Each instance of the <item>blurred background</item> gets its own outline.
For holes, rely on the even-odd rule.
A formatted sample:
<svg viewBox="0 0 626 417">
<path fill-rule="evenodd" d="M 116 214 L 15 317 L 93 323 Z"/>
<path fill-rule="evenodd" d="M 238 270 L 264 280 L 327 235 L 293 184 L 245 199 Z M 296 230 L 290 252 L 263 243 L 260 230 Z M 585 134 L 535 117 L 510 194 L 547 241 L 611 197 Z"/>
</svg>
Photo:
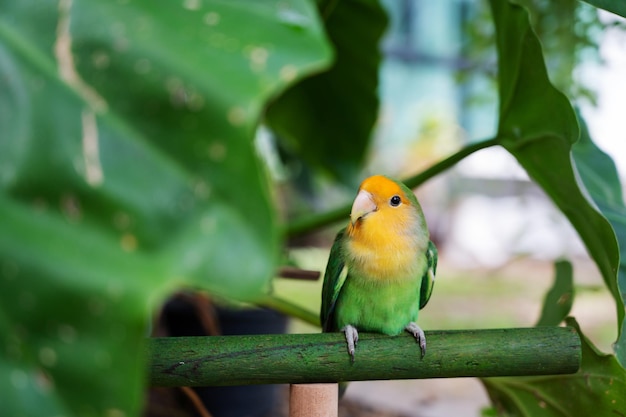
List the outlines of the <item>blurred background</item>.
<svg viewBox="0 0 626 417">
<path fill-rule="evenodd" d="M 20 0 L 0 2 L 0 341 L 0 401 L 5 415 L 140 415 L 160 416 L 207 415 L 197 404 L 222 399 L 222 409 L 206 406 L 215 417 L 276 416 L 273 394 L 282 387 L 262 386 L 254 395 L 222 389 L 170 390 L 173 404 L 191 407 L 180 415 L 169 408 L 162 388 L 145 393 L 146 335 L 167 336 L 320 331 L 319 327 L 265 309 L 241 308 L 240 302 L 281 303 L 265 293 L 271 285 L 282 300 L 297 304 L 313 324 L 319 311 L 322 280 L 273 279 L 277 268 L 284 265 L 323 272 L 333 238 L 348 217 L 301 237 L 294 226 L 351 204 L 361 179 L 378 172 L 405 180 L 473 144 L 492 144 L 498 116 L 510 123 L 498 138 L 501 145 L 481 150 L 416 189 L 440 255 L 436 288 L 419 321 L 424 330 L 534 326 L 554 277 L 554 261 L 566 258 L 574 264 L 576 298 L 572 311 L 596 347 L 608 353 L 616 336 L 615 301 L 622 304 L 613 272 L 617 262 L 612 228 L 578 193 L 566 154 L 576 129 L 570 106 L 546 81 L 535 37 L 528 34 L 525 7 L 541 42 L 551 82 L 583 113 L 595 142 L 613 157 L 623 178 L 626 166 L 622 113 L 626 103 L 626 21 L 576 0 L 365 0 L 219 1 L 185 0 L 155 3 L 148 0 L 57 1 Z M 480 382 L 470 379 L 352 383 L 341 403 L 341 416 L 402 416 L 493 415 Z M 599 396 L 606 410 L 619 401 L 625 415 L 623 367 L 586 349 L 586 371 L 601 361 L 602 372 L 573 384 L 594 412 Z M 578 160 L 587 190 L 609 207 L 623 234 L 624 207 L 615 178 L 598 181 L 598 172 L 614 174 L 604 155 L 594 150 Z M 494 22 L 499 25 L 500 57 L 520 45 L 529 60 L 503 66 L 503 91 L 525 91 L 499 116 Z M 552 197 L 563 183 L 572 192 L 560 200 L 562 212 L 525 174 L 511 154 L 550 177 Z M 579 223 L 614 295 L 614 299 L 563 212 Z M 562 385 L 556 403 L 576 408 L 568 383 Z M 559 155 L 542 152 L 554 145 L 550 135 L 557 136 Z M 528 103 L 537 94 L 537 114 Z M 532 397 L 522 405 L 543 406 Z M 543 141 L 530 142 L 537 128 Z M 626 361 L 626 337 L 619 346 Z"/>
<path fill-rule="evenodd" d="M 552 281 L 554 259 L 567 258 L 574 263 L 576 296 L 573 312 L 595 345 L 608 353 L 616 336 L 613 300 L 605 288 L 601 276 L 569 222 L 504 149 L 497 147 L 475 153 L 444 174 L 416 189 L 441 256 L 434 295 L 419 318 L 424 329 L 454 329 L 532 326 L 538 318 L 544 296 Z M 494 71 L 496 58 L 492 27 L 483 2 L 456 0 L 429 1 L 415 0 L 384 0 L 391 23 L 383 42 L 384 60 L 380 74 L 381 109 L 363 178 L 377 172 L 403 179 L 417 173 L 455 152 L 463 145 L 495 136 L 498 99 Z M 577 1 L 527 1 L 535 27 L 542 42 L 551 80 L 580 108 L 596 144 L 613 157 L 623 182 L 626 172 L 626 143 L 622 126 L 623 110 L 626 106 L 626 21 Z M 451 415 L 478 416 L 488 412 L 488 398 L 478 381 L 470 379 L 448 380 L 364 382 L 351 383 L 344 400 L 372 407 L 371 414 L 343 409 L 343 415 L 447 416 Z M 304 213 L 312 206 L 324 211 L 352 201 L 356 189 L 335 187 L 318 178 L 308 179 L 294 198 L 301 198 Z M 323 271 L 334 234 L 343 224 L 331 228 L 321 236 L 298 242 L 290 256 L 299 267 Z M 321 283 L 277 280 L 276 292 L 315 312 L 319 308 Z M 307 176 L 297 165 L 275 165 L 277 174 L 286 181 Z M 295 320 L 289 325 L 292 332 L 316 332 L 320 330 Z"/>
</svg>

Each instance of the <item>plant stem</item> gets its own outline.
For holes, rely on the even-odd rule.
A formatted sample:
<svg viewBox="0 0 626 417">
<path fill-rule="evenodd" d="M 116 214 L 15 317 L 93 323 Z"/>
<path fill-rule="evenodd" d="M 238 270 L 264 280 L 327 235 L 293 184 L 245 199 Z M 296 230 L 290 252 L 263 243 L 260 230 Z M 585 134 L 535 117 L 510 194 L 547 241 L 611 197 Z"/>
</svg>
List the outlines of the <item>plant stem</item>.
<svg viewBox="0 0 626 417">
<path fill-rule="evenodd" d="M 499 144 L 498 138 L 493 138 L 477 142 L 464 147 L 454 154 L 416 175 L 408 178 L 402 181 L 410 188 L 415 188 L 435 176 L 450 168 L 463 159 L 473 153 L 479 150 Z M 291 237 L 300 236 L 343 219 L 347 219 L 351 206 L 345 205 L 335 209 L 322 213 L 304 216 L 289 223 L 286 228 L 286 236 Z"/>
<path fill-rule="evenodd" d="M 403 180 L 406 186 L 412 189 L 417 187 L 433 177 L 449 169 L 468 156 L 479 150 L 494 146 L 499 144 L 499 138 L 493 138 L 485 140 L 479 141 L 466 146 L 447 158 L 439 162 L 422 172 L 416 175 Z"/>
<path fill-rule="evenodd" d="M 149 382 L 152 386 L 211 386 L 287 383 L 306 383 L 393 379 L 410 379 L 444 377 L 482 377 L 569 374 L 578 371 L 581 358 L 581 341 L 574 328 L 554 327 L 426 332 L 428 349 L 424 358 L 420 359 L 420 350 L 412 336 L 407 333 L 394 337 L 369 333 L 360 333 L 355 362 L 351 363 L 343 333 L 295 334 L 236 336 L 154 338 L 148 340 Z"/>
<path fill-rule="evenodd" d="M 297 318 L 305 322 L 316 326 L 320 326 L 319 316 L 316 314 L 299 306 L 274 295 L 268 295 L 256 302 L 256 305 L 269 308 L 294 318 Z"/>
</svg>

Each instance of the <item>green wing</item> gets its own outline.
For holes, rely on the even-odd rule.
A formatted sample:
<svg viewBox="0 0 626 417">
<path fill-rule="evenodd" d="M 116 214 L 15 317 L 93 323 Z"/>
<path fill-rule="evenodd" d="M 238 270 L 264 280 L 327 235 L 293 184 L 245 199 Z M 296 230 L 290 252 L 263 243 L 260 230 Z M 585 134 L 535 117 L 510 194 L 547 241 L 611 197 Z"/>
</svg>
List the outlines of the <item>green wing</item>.
<svg viewBox="0 0 626 417">
<path fill-rule="evenodd" d="M 437 265 L 438 257 L 438 252 L 434 244 L 430 240 L 426 254 L 427 260 L 427 269 L 422 278 L 420 293 L 420 309 L 422 309 L 428 302 L 431 296 L 433 289 L 435 281 L 435 277 Z"/>
<path fill-rule="evenodd" d="M 342 287 L 348 274 L 344 259 L 343 250 L 343 242 L 345 229 L 342 229 L 337 235 L 331 249 L 324 277 L 320 315 L 320 320 L 323 332 L 328 332 L 337 331 L 335 321 L 335 306 Z"/>
</svg>

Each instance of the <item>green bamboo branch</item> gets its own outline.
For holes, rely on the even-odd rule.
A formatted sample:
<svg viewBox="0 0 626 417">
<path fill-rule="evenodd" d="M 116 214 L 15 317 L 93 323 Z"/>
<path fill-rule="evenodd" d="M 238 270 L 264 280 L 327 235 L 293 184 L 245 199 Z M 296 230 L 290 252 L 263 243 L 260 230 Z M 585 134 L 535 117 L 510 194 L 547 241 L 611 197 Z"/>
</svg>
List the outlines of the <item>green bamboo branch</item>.
<svg viewBox="0 0 626 417">
<path fill-rule="evenodd" d="M 447 170 L 466 157 L 479 150 L 499 144 L 499 138 L 492 138 L 467 145 L 454 154 L 418 174 L 408 178 L 402 181 L 410 188 L 415 188 L 422 184 L 431 178 Z M 347 218 L 349 214 L 351 206 L 348 204 L 332 210 L 322 213 L 304 216 L 289 223 L 286 228 L 286 236 L 291 237 L 303 235 L 317 229 Z"/>
<path fill-rule="evenodd" d="M 355 362 L 351 362 L 342 333 L 156 338 L 148 339 L 149 383 L 153 386 L 202 386 L 329 382 L 367 380 L 409 379 L 445 377 L 484 377 L 565 374 L 574 373 L 579 369 L 581 358 L 581 341 L 574 328 L 568 327 L 538 327 L 533 328 L 444 331 L 425 332 L 428 345 L 425 357 L 420 359 L 420 350 L 412 336 L 407 333 L 393 337 L 368 333 L 360 333 Z"/>
</svg>

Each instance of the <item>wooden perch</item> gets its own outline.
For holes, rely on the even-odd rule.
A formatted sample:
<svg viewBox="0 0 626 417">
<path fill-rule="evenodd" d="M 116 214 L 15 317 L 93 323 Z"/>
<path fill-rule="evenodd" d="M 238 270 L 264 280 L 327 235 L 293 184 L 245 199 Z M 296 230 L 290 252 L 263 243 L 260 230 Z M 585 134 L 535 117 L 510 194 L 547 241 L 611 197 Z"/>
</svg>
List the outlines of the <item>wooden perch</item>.
<svg viewBox="0 0 626 417">
<path fill-rule="evenodd" d="M 579 368 L 581 357 L 581 342 L 575 330 L 568 327 L 540 327 L 530 328 L 426 332 L 427 350 L 425 357 L 420 360 L 420 349 L 409 333 L 394 337 L 375 334 L 362 333 L 357 346 L 355 363 L 351 363 L 342 333 L 158 338 L 149 339 L 148 347 L 149 369 L 149 383 L 153 386 L 217 386 L 285 383 L 310 383 L 365 380 L 512 376 L 560 374 L 575 373 Z"/>
</svg>

